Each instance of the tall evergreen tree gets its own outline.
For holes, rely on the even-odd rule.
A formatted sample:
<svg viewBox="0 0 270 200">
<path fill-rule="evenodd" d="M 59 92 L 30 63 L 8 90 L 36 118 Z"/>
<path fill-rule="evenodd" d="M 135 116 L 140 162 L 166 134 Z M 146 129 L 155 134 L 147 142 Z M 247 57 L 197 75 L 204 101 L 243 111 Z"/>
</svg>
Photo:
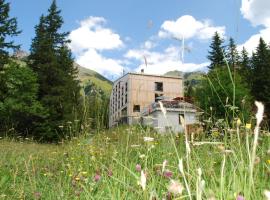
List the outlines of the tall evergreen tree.
<svg viewBox="0 0 270 200">
<path fill-rule="evenodd" d="M 255 52 L 252 57 L 252 66 L 253 70 L 252 75 L 252 92 L 255 99 L 264 102 L 264 103 L 266 107 L 266 114 L 268 118 L 268 122 L 270 122 L 270 78 L 269 80 L 270 74 L 270 49 L 262 38 L 260 38 L 259 43 L 257 47 Z"/>
<path fill-rule="evenodd" d="M 212 39 L 212 43 L 210 45 L 211 50 L 209 51 L 208 52 L 209 55 L 207 57 L 211 62 L 209 67 L 207 67 L 211 70 L 224 65 L 225 64 L 224 59 L 224 49 L 223 45 L 222 45 L 224 41 L 223 40 L 217 32 L 216 31 Z"/>
<path fill-rule="evenodd" d="M 239 70 L 241 77 L 242 75 L 243 80 L 245 80 L 247 84 L 251 87 L 251 66 L 250 59 L 248 55 L 248 53 L 245 48 L 244 46 L 241 52 L 241 55 L 239 63 L 240 67 L 240 70 Z"/>
<path fill-rule="evenodd" d="M 229 41 L 228 50 L 227 48 L 226 56 L 229 66 L 233 69 L 235 69 L 236 65 L 240 64 L 239 63 L 239 59 L 240 59 L 238 51 L 233 38 L 230 38 Z"/>
<path fill-rule="evenodd" d="M 63 137 L 65 136 L 63 131 L 58 127 L 62 127 L 68 121 L 70 122 L 74 120 L 76 111 L 79 101 L 79 93 L 80 89 L 78 81 L 76 80 L 77 76 L 77 71 L 74 67 L 71 52 L 67 47 L 69 40 L 66 40 L 67 32 L 60 33 L 59 31 L 63 24 L 63 19 L 60 15 L 61 11 L 57 8 L 56 1 L 54 0 L 48 10 L 48 15 L 44 16 L 42 15 L 39 23 L 36 27 L 36 37 L 33 39 L 31 47 L 31 53 L 29 57 L 29 66 L 37 73 L 40 87 L 39 90 L 39 99 L 47 110 L 49 114 L 47 119 L 41 127 L 41 131 L 44 132 L 43 138 L 49 140 L 56 139 L 59 135 Z"/>
<path fill-rule="evenodd" d="M 17 22 L 16 18 L 11 18 L 9 15 L 10 8 L 10 4 L 5 2 L 5 0 L 0 0 L 0 70 L 2 70 L 5 63 L 6 64 L 8 61 L 8 50 L 11 49 L 15 49 L 19 48 L 19 45 L 15 45 L 13 41 L 7 41 L 7 36 L 11 37 L 16 36 L 22 31 L 19 31 L 17 27 Z"/>
</svg>

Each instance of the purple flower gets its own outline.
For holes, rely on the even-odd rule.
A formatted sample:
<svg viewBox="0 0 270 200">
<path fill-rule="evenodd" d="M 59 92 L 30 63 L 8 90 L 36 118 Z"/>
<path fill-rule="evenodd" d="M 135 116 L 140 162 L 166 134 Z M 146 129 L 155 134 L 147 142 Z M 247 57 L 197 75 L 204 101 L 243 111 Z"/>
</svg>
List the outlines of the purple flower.
<svg viewBox="0 0 270 200">
<path fill-rule="evenodd" d="M 238 195 L 236 199 L 237 200 L 245 200 L 244 196 L 240 195 Z"/>
<path fill-rule="evenodd" d="M 173 174 L 171 171 L 167 170 L 166 171 L 165 170 L 163 174 L 164 176 L 164 177 L 168 178 L 172 178 Z"/>
<path fill-rule="evenodd" d="M 101 179 L 101 176 L 98 174 L 97 173 L 94 177 L 94 181 L 97 182 Z"/>
<path fill-rule="evenodd" d="M 137 164 L 135 168 L 137 172 L 140 172 L 141 170 L 141 165 L 139 164 Z"/>
</svg>

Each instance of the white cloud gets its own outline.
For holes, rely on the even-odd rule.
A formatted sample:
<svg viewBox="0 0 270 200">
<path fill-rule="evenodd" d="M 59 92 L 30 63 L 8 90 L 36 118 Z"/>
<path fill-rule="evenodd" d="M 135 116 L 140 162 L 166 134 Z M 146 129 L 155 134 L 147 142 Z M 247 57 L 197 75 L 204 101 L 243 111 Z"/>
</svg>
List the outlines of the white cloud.
<svg viewBox="0 0 270 200">
<path fill-rule="evenodd" d="M 118 60 L 113 59 L 104 57 L 95 50 L 93 49 L 89 49 L 78 57 L 76 61 L 78 64 L 85 67 L 93 70 L 108 77 L 113 75 L 116 76 L 122 75 L 121 74 L 123 70 L 122 62 Z"/>
<path fill-rule="evenodd" d="M 80 22 L 80 27 L 70 32 L 69 38 L 71 41 L 70 47 L 74 53 L 79 53 L 86 50 L 90 49 L 103 50 L 107 50 L 119 48 L 123 46 L 123 43 L 119 35 L 108 28 L 105 28 L 104 25 L 106 22 L 105 18 L 99 17 L 92 17 L 92 16 L 87 19 Z"/>
<path fill-rule="evenodd" d="M 181 39 L 184 37 L 186 39 L 195 38 L 193 37 L 200 39 L 209 39 L 213 36 L 216 31 L 222 36 L 226 35 L 225 34 L 225 27 L 223 26 L 213 26 L 209 20 L 200 21 L 195 19 L 193 16 L 188 15 L 184 15 L 179 18 L 175 21 L 166 21 L 162 24 L 161 29 L 158 34 L 161 38 L 171 37 L 175 37 L 176 38 Z"/>
<path fill-rule="evenodd" d="M 258 46 L 260 37 L 262 37 L 266 43 L 270 43 L 270 28 L 266 28 L 262 30 L 257 34 L 253 35 L 244 43 L 238 46 L 238 50 L 242 50 L 243 47 L 245 47 L 249 54 L 250 55 L 252 54 L 252 50 L 253 52 L 256 48 Z"/>
<path fill-rule="evenodd" d="M 253 52 L 258 45 L 259 41 L 260 36 L 261 37 L 268 43 L 270 42 L 270 11 L 269 13 L 270 7 L 270 1 L 268 0 L 242 0 L 241 12 L 244 18 L 250 21 L 254 27 L 255 26 L 261 25 L 265 27 L 259 31 L 259 33 L 252 35 L 247 41 L 240 45 L 238 47 L 239 50 L 243 48 L 243 46 L 246 48 L 250 55 Z"/>
<path fill-rule="evenodd" d="M 270 11 L 269 13 L 270 7 L 270 1 L 268 0 L 242 0 L 241 12 L 244 18 L 250 21 L 254 26 L 261 25 L 265 26 L 266 27 L 270 27 Z"/>
<path fill-rule="evenodd" d="M 179 48 L 172 46 L 170 46 L 162 52 L 155 52 L 143 49 L 137 49 L 129 50 L 125 56 L 125 58 L 138 60 L 138 61 L 142 63 L 134 70 L 138 72 L 143 68 L 145 72 L 145 73 L 156 74 L 162 75 L 163 74 L 169 71 L 177 70 L 185 72 L 195 71 L 199 71 L 200 70 L 204 71 L 209 64 L 210 63 L 202 63 L 198 64 L 192 63 L 185 63 L 183 64 L 180 60 L 180 53 Z M 144 58 L 145 57 L 147 62 L 147 66 L 146 67 Z"/>
<path fill-rule="evenodd" d="M 124 46 L 119 34 L 115 33 L 110 29 L 105 27 L 106 20 L 101 17 L 92 17 L 92 16 L 80 22 L 80 27 L 70 32 L 69 39 L 71 40 L 70 47 L 73 53 L 75 54 L 77 63 L 82 66 L 93 70 L 107 77 L 115 76 L 119 76 L 122 72 L 124 68 L 122 64 L 127 64 L 115 59 L 106 57 L 101 53 L 105 50 L 119 49 Z"/>
</svg>

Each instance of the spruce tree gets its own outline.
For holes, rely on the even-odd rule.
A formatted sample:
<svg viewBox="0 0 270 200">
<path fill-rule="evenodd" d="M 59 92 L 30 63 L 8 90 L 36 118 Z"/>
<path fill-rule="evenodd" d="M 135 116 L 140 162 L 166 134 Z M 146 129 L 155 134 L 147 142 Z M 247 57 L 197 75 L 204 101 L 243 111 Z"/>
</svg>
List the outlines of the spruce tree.
<svg viewBox="0 0 270 200">
<path fill-rule="evenodd" d="M 264 102 L 266 109 L 266 114 L 268 118 L 268 122 L 270 122 L 270 78 L 269 80 L 270 74 L 270 49 L 269 47 L 262 38 L 260 38 L 259 43 L 257 47 L 255 52 L 252 57 L 252 91 L 253 95 L 256 100 Z"/>
<path fill-rule="evenodd" d="M 207 67 L 211 70 L 224 65 L 225 64 L 224 59 L 224 48 L 222 44 L 223 44 L 223 40 L 222 39 L 216 31 L 212 39 L 212 43 L 210 45 L 210 51 L 208 51 L 209 55 L 207 57 L 210 61 L 211 62 L 209 67 Z"/>
<path fill-rule="evenodd" d="M 250 59 L 248 55 L 248 53 L 245 48 L 244 46 L 243 49 L 242 49 L 240 58 L 239 62 L 240 68 L 239 72 L 243 79 L 244 80 L 245 80 L 247 84 L 251 87 L 251 66 Z"/>
<path fill-rule="evenodd" d="M 8 54 L 8 50 L 11 49 L 15 49 L 19 48 L 19 45 L 15 45 L 13 41 L 7 41 L 7 36 L 11 37 L 16 36 L 22 31 L 20 31 L 18 30 L 17 26 L 17 22 L 16 18 L 11 18 L 9 15 L 10 8 L 10 4 L 5 2 L 5 0 L 0 0 L 0 70 L 4 70 L 3 69 L 4 64 L 8 63 L 8 58 L 9 58 Z"/>
<path fill-rule="evenodd" d="M 226 56 L 229 66 L 233 69 L 235 69 L 239 63 L 239 59 L 240 59 L 238 51 L 233 38 L 230 38 L 229 41 L 228 50 L 227 48 Z"/>
<path fill-rule="evenodd" d="M 63 19 L 60 15 L 61 11 L 57 8 L 56 1 L 54 0 L 48 10 L 48 15 L 44 16 L 42 15 L 39 23 L 36 27 L 36 37 L 32 40 L 31 51 L 29 58 L 29 64 L 33 70 L 37 73 L 40 87 L 38 96 L 43 105 L 48 111 L 48 118 L 39 126 L 41 127 L 40 132 L 45 133 L 41 136 L 47 140 L 59 139 L 59 136 L 65 137 L 65 132 L 63 128 L 59 128 L 71 123 L 74 120 L 76 111 L 79 103 L 79 94 L 80 88 L 77 80 L 77 71 L 74 67 L 73 60 L 70 49 L 68 49 L 67 45 L 69 41 L 65 37 L 69 34 L 65 32 L 62 33 L 59 31 L 63 24 Z"/>
</svg>

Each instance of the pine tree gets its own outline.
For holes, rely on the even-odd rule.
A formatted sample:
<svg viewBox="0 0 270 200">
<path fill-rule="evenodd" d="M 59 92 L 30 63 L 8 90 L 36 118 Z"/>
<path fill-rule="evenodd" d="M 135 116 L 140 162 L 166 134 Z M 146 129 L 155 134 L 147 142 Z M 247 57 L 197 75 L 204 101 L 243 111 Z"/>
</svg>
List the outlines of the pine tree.
<svg viewBox="0 0 270 200">
<path fill-rule="evenodd" d="M 248 53 L 245 48 L 244 46 L 241 52 L 241 56 L 239 62 L 240 68 L 239 72 L 243 79 L 244 80 L 245 80 L 247 84 L 251 87 L 251 66 L 250 59 L 248 55 Z"/>
<path fill-rule="evenodd" d="M 19 45 L 15 45 L 13 41 L 7 41 L 7 36 L 11 37 L 16 36 L 22 31 L 18 31 L 16 18 L 11 18 L 9 15 L 10 8 L 10 4 L 5 2 L 5 0 L 0 0 L 0 70 L 2 70 L 4 65 L 4 64 L 8 63 L 8 49 L 15 49 L 19 48 Z"/>
<path fill-rule="evenodd" d="M 44 132 L 43 139 L 52 140 L 60 136 L 65 138 L 64 131 L 59 128 L 66 124 L 68 121 L 71 122 L 75 119 L 75 114 L 79 104 L 79 94 L 80 88 L 77 79 L 77 70 L 74 66 L 71 52 L 67 45 L 69 41 L 65 37 L 69 34 L 66 32 L 60 33 L 59 31 L 63 24 L 63 20 L 60 15 L 61 11 L 57 8 L 56 1 L 54 0 L 48 10 L 48 15 L 44 16 L 42 15 L 39 23 L 36 27 L 36 37 L 33 39 L 31 47 L 31 53 L 29 57 L 29 64 L 33 70 L 37 73 L 40 87 L 39 90 L 39 99 L 42 103 L 44 107 L 48 110 L 49 116 L 45 122 L 41 126 L 40 132 Z"/>
<path fill-rule="evenodd" d="M 229 41 L 229 43 L 227 51 L 226 56 L 229 66 L 233 69 L 235 69 L 239 63 L 239 54 L 233 38 L 230 38 Z"/>
<path fill-rule="evenodd" d="M 224 65 L 225 64 L 224 59 L 224 47 L 222 46 L 223 42 L 223 41 L 217 32 L 216 31 L 212 39 L 212 43 L 210 45 L 211 50 L 207 52 L 210 54 L 207 57 L 211 62 L 209 67 L 207 67 L 211 70 Z"/>
<path fill-rule="evenodd" d="M 270 122 L 270 78 L 269 80 L 270 74 L 270 49 L 262 38 L 260 38 L 259 43 L 257 47 L 255 52 L 252 57 L 252 91 L 253 95 L 256 100 L 264 102 L 266 109 L 266 114 L 268 118 L 268 122 Z"/>
</svg>

